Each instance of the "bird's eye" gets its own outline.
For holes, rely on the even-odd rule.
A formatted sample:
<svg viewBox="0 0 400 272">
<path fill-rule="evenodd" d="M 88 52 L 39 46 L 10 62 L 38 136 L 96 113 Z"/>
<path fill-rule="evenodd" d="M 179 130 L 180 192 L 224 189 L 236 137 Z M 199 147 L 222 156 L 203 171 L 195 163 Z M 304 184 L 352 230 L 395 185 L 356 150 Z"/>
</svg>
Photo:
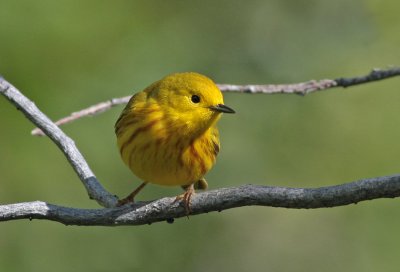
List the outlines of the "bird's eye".
<svg viewBox="0 0 400 272">
<path fill-rule="evenodd" d="M 191 97 L 191 101 L 194 103 L 199 103 L 200 101 L 200 97 L 197 95 L 192 95 Z"/>
</svg>

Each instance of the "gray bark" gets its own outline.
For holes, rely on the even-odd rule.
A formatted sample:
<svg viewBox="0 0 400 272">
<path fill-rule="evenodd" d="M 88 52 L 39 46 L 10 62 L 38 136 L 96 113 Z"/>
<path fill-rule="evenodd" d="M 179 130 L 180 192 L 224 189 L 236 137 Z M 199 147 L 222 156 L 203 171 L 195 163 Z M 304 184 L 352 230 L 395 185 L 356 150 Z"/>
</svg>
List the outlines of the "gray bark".
<svg viewBox="0 0 400 272">
<path fill-rule="evenodd" d="M 185 208 L 173 198 L 164 198 L 154 201 L 134 203 L 120 207 L 115 207 L 118 200 L 116 196 L 106 191 L 97 179 L 84 158 L 72 140 L 54 123 L 37 108 L 35 104 L 4 79 L 0 77 L 0 93 L 19 109 L 33 123 L 53 141 L 63 153 L 82 182 L 90 197 L 106 208 L 100 209 L 83 209 L 64 207 L 40 201 L 0 205 L 0 221 L 7 221 L 21 219 L 42 219 L 55 221 L 68 225 L 97 225 L 106 226 L 150 224 L 161 221 L 173 222 L 174 218 L 186 216 Z M 250 185 L 244 185 L 239 187 L 219 189 L 197 194 L 192 197 L 191 210 L 191 215 L 224 210 L 238 207 L 254 205 L 300 209 L 321 208 L 341 206 L 379 198 L 392 198 L 400 196 L 400 175 L 394 175 L 361 180 L 340 185 L 317 188 L 292 188 Z M 336 87 L 346 87 L 400 75 L 400 68 L 393 68 L 385 70 L 375 70 L 366 76 L 331 80 L 312 81 L 303 83 L 283 85 L 250 85 L 232 88 L 233 85 L 218 85 L 225 91 L 276 93 L 291 93 L 306 94 L 310 92 Z M 105 103 L 107 107 L 123 103 L 127 98 L 113 100 L 109 103 Z M 97 105 L 96 110 L 88 110 L 90 115 L 105 109 Z M 263 88 L 259 86 L 268 86 Z"/>
</svg>

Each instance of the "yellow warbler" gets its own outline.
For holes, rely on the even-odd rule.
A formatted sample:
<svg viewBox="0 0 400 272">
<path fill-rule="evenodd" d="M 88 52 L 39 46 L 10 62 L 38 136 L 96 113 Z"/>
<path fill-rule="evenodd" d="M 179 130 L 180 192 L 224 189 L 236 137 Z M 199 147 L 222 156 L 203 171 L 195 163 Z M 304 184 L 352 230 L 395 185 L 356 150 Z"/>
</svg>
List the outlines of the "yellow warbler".
<svg viewBox="0 0 400 272">
<path fill-rule="evenodd" d="M 206 189 L 208 184 L 203 177 L 211 168 L 214 164 L 219 150 L 219 137 L 216 123 L 222 113 L 235 113 L 232 109 L 224 105 L 222 93 L 211 79 L 197 73 L 188 72 L 172 74 L 154 83 L 142 91 L 133 96 L 121 114 L 115 125 L 115 132 L 120 153 L 123 160 L 133 173 L 144 182 L 127 197 L 119 202 L 120 205 L 133 201 L 136 194 L 148 183 L 173 186 L 181 186 L 187 191 L 183 194 L 176 199 L 183 199 L 187 214 L 190 208 L 190 200 L 195 188 Z"/>
</svg>

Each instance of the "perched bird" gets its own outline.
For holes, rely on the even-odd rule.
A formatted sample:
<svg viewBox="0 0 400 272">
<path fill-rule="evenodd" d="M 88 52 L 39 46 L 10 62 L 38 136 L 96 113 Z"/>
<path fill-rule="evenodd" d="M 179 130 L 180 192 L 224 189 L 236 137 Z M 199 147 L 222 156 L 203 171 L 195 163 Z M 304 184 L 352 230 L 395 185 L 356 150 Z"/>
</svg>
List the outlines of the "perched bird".
<svg viewBox="0 0 400 272">
<path fill-rule="evenodd" d="M 132 97 L 116 122 L 115 129 L 119 149 L 122 159 L 135 175 L 144 182 L 127 197 L 119 201 L 119 206 L 132 201 L 139 191 L 148 183 L 172 186 L 181 186 L 186 192 L 176 197 L 177 200 L 183 200 L 186 212 L 190 213 L 190 200 L 196 189 L 206 189 L 208 185 L 203 176 L 213 167 L 220 148 L 219 136 L 216 124 L 222 113 L 235 113 L 234 110 L 223 104 L 223 97 L 221 92 L 213 81 L 207 77 L 197 73 L 188 72 L 171 74 L 156 82 Z"/>
</svg>

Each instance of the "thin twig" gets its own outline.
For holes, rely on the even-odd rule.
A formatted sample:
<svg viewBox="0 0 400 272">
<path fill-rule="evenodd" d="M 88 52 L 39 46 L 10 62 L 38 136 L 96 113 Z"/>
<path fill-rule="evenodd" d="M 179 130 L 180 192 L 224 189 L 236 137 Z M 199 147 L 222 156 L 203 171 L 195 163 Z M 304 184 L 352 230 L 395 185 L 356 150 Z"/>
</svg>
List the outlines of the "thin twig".
<svg viewBox="0 0 400 272">
<path fill-rule="evenodd" d="M 57 121 L 54 123 L 58 126 L 69 123 L 75 120 L 82 118 L 82 117 L 91 116 L 95 115 L 110 109 L 115 106 L 127 103 L 131 97 L 132 96 L 124 96 L 126 97 L 115 98 L 108 101 L 102 102 L 95 105 L 93 105 L 88 108 L 81 110 L 77 112 L 73 112 L 72 114 Z M 45 135 L 41 130 L 40 128 L 36 128 L 31 131 L 31 135 L 38 136 L 45 136 Z"/>
<path fill-rule="evenodd" d="M 255 93 L 272 94 L 291 94 L 306 95 L 312 93 L 337 87 L 348 87 L 356 85 L 380 80 L 400 75 L 400 67 L 395 67 L 384 70 L 378 69 L 372 70 L 368 75 L 357 77 L 332 79 L 314 80 L 300 83 L 288 84 L 251 85 L 217 84 L 221 91 L 226 92 L 235 92 L 257 94 Z M 86 116 L 92 116 L 108 110 L 117 105 L 126 104 L 129 100 L 131 96 L 124 96 L 126 97 L 115 98 L 108 101 L 97 104 L 76 112 L 55 122 L 58 125 L 66 124 Z M 31 135 L 40 136 L 45 136 L 38 127 L 31 131 Z"/>
<path fill-rule="evenodd" d="M 280 207 L 298 209 L 309 209 L 334 207 L 358 203 L 362 201 L 383 198 L 392 198 L 400 196 L 400 175 L 395 175 L 361 180 L 341 185 L 317 188 L 294 188 L 248 185 L 237 187 L 219 189 L 197 194 L 193 196 L 191 205 L 192 215 L 200 214 L 245 206 L 261 206 Z M 56 221 L 66 225 L 90 225 L 95 226 L 140 225 L 164 221 L 171 223 L 175 218 L 186 217 L 186 212 L 183 206 L 176 202 L 174 198 L 169 197 L 153 201 L 141 202 L 117 208 L 101 209 L 80 209 L 63 207 L 39 201 L 4 205 L 0 206 L 0 221 L 5 221 L 23 219 L 42 219 Z"/>
<path fill-rule="evenodd" d="M 254 93 L 273 94 L 294 94 L 305 95 L 319 91 L 325 90 L 337 87 L 348 87 L 360 84 L 372 82 L 385 79 L 396 76 L 400 76 L 400 67 L 394 67 L 385 70 L 377 69 L 372 70 L 368 75 L 358 77 L 331 79 L 325 79 L 317 81 L 313 80 L 305 82 L 292 84 L 264 85 L 240 85 L 222 84 L 218 84 L 219 88 L 224 92 L 239 92 L 256 94 Z"/>
<path fill-rule="evenodd" d="M 105 207 L 114 207 L 117 201 L 117 198 L 105 190 L 102 185 L 98 181 L 72 139 L 71 139 L 56 125 L 44 114 L 38 109 L 34 103 L 27 98 L 12 85 L 2 78 L 0 76 L 0 93 L 4 96 L 21 111 L 22 111 L 27 118 L 44 132 L 60 149 L 64 154 L 73 168 L 84 185 L 88 193 L 90 198 L 95 199 L 100 204 Z"/>
<path fill-rule="evenodd" d="M 290 84 L 279 84 L 257 85 L 242 85 L 222 84 L 218 84 L 218 86 L 222 92 L 235 92 L 255 94 L 259 93 L 266 94 L 294 94 L 305 95 L 317 91 L 325 90 L 331 88 L 337 87 L 337 84 L 335 80 L 327 79 L 321 80 L 312 80 L 305 82 Z"/>
</svg>

